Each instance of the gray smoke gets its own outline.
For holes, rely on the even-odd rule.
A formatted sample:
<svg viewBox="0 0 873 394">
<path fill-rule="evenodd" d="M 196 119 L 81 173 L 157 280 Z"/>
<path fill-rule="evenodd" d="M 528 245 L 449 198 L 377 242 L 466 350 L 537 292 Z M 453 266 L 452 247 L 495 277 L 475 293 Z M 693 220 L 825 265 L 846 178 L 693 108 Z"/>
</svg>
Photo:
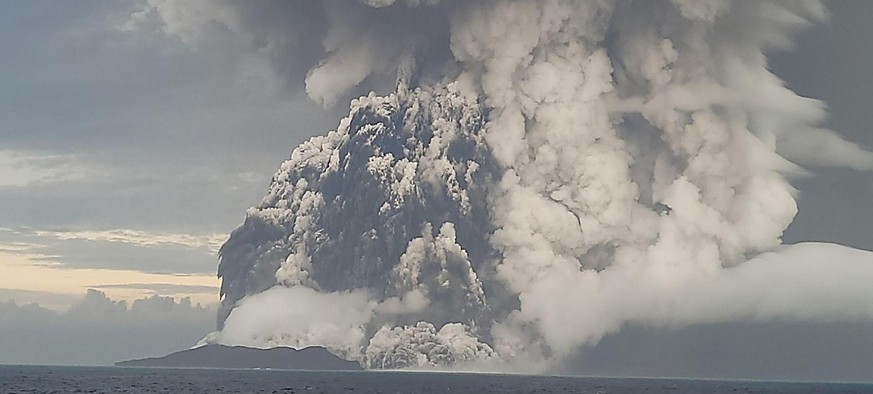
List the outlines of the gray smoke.
<svg viewBox="0 0 873 394">
<path fill-rule="evenodd" d="M 829 244 L 781 245 L 780 237 L 797 212 L 796 193 L 787 180 L 808 165 L 873 169 L 873 154 L 821 127 L 825 114 L 823 103 L 796 95 L 767 69 L 766 51 L 791 48 L 791 34 L 827 15 L 818 1 L 570 1 L 461 0 L 241 2 L 154 2 L 133 17 L 142 23 L 156 18 L 167 33 L 195 46 L 227 34 L 273 60 L 290 87 L 302 86 L 314 101 L 333 106 L 363 84 L 373 86 L 397 77 L 395 92 L 385 96 L 369 95 L 352 101 L 350 113 L 334 131 L 298 146 L 277 173 L 263 202 L 252 210 L 221 250 L 222 305 L 220 329 L 208 341 L 265 346 L 322 345 L 373 368 L 428 367 L 540 370 L 628 324 L 674 326 L 756 319 L 832 321 L 873 318 L 873 254 Z"/>
</svg>

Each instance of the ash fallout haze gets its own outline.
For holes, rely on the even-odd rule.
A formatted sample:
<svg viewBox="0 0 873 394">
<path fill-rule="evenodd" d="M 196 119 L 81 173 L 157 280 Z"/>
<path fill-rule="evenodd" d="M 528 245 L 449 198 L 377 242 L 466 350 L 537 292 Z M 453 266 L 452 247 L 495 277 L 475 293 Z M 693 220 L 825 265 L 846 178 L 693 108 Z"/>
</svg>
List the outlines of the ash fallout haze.
<svg viewBox="0 0 873 394">
<path fill-rule="evenodd" d="M 212 248 L 221 229 L 162 223 L 110 225 L 163 235 L 164 244 L 219 253 L 217 325 L 200 343 L 256 347 L 319 346 L 369 369 L 421 368 L 538 373 L 660 374 L 678 376 L 872 379 L 873 284 L 873 207 L 873 136 L 861 117 L 873 96 L 869 90 L 850 100 L 832 85 L 847 80 L 828 71 L 861 62 L 853 71 L 866 70 L 873 58 L 838 29 L 841 18 L 873 11 L 866 2 L 823 3 L 816 1 L 615 0 L 553 0 L 169 1 L 132 2 L 112 23 L 123 38 L 140 37 L 151 46 L 173 48 L 167 58 L 209 56 L 207 78 L 236 80 L 247 94 L 215 116 L 263 117 L 216 138 L 239 139 L 249 150 L 205 152 L 203 164 L 223 162 L 212 153 L 244 152 L 264 165 L 245 173 L 245 160 L 226 158 L 247 182 L 233 188 L 247 191 L 214 220 L 228 227 L 268 184 L 266 193 L 219 248 Z M 693 349 L 740 349 L 763 338 L 789 338 L 782 352 L 784 370 L 753 367 L 766 358 L 767 344 L 749 361 L 712 354 L 728 367 L 695 369 Z M 253 128 L 318 128 L 330 124 L 333 130 L 312 129 L 268 181 L 259 175 L 286 154 Z M 837 106 L 831 119 L 824 102 L 804 95 L 833 95 L 836 103 L 864 102 L 861 113 Z M 849 49 L 829 55 L 826 43 L 812 49 L 801 45 L 819 36 L 839 40 Z M 21 223 L 5 232 L 37 240 L 39 223 Z M 194 101 L 214 111 L 207 92 L 194 90 Z M 792 364 L 806 356 L 810 365 Z M 168 266 L 157 273 L 179 273 Z M 856 84 L 872 83 L 865 74 Z"/>
</svg>

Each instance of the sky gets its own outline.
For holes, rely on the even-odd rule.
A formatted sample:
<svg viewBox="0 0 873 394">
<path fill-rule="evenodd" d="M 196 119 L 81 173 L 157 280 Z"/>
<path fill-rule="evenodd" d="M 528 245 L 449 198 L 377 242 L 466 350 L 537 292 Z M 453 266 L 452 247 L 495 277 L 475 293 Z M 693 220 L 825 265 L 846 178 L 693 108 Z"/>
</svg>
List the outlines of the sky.
<svg viewBox="0 0 873 394">
<path fill-rule="evenodd" d="M 242 222 L 246 209 L 260 201 L 276 168 L 299 142 L 334 128 L 347 101 L 326 109 L 310 100 L 300 89 L 293 89 L 265 55 L 219 31 L 194 48 L 146 21 L 133 25 L 131 16 L 143 7 L 140 1 L 82 1 L 76 2 L 10 2 L 0 5 L 0 158 L 0 338 L 0 363 L 106 364 L 126 357 L 158 355 L 192 344 L 214 327 L 218 288 L 216 251 L 232 229 Z M 833 1 L 830 22 L 801 33 L 794 51 L 777 53 L 771 58 L 772 69 L 799 93 L 827 101 L 830 116 L 825 125 L 867 149 L 873 149 L 873 113 L 868 109 L 873 93 L 873 77 L 870 73 L 873 1 Z M 872 173 L 840 168 L 808 168 L 810 175 L 793 180 L 800 193 L 798 215 L 783 237 L 785 242 L 828 241 L 873 251 Z M 39 325 L 42 336 L 51 338 L 53 330 L 75 338 L 64 343 L 94 349 L 84 338 L 98 326 L 118 345 L 93 353 L 74 349 L 64 352 L 34 353 L 26 340 Z M 146 327 L 134 348 L 119 345 L 130 341 L 122 334 L 131 324 Z M 170 341 L 163 333 L 174 332 Z"/>
<path fill-rule="evenodd" d="M 276 167 L 299 141 L 331 127 L 324 110 L 304 98 L 285 92 L 263 60 L 224 48 L 194 50 L 156 30 L 131 30 L 124 25 L 139 5 L 135 2 L 86 1 L 75 5 L 28 2 L 3 5 L 0 48 L 6 55 L 0 61 L 0 200 L 0 264 L 0 297 L 31 303 L 62 292 L 68 298 L 51 297 L 53 308 L 72 304 L 88 288 L 99 288 L 114 298 L 128 299 L 153 293 L 142 285 L 173 284 L 173 291 L 161 295 L 186 295 L 204 304 L 217 301 L 216 251 L 229 232 L 242 220 L 246 208 L 257 203 Z"/>
</svg>

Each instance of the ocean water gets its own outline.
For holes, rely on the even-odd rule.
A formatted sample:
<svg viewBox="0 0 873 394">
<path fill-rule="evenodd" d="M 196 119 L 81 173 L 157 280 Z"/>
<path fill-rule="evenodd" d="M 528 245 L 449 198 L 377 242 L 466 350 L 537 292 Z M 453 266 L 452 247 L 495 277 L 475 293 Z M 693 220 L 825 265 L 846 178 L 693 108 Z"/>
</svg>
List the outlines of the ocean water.
<svg viewBox="0 0 873 394">
<path fill-rule="evenodd" d="M 603 394 L 634 393 L 732 393 L 814 393 L 819 394 L 842 393 L 873 393 L 873 384 L 827 383 L 805 383 L 664 379 L 566 377 L 542 376 L 434 373 L 400 372 L 334 372 L 255 370 L 164 369 L 104 367 L 0 366 L 0 393 L 299 393 L 599 393 Z"/>
</svg>

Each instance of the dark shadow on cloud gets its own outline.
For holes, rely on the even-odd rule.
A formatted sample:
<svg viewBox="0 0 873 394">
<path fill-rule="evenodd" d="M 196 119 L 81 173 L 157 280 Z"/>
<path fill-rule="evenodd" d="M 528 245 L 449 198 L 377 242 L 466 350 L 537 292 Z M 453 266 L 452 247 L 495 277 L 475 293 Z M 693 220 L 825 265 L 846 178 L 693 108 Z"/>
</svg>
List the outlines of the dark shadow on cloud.
<svg viewBox="0 0 873 394">
<path fill-rule="evenodd" d="M 632 326 L 625 327 L 621 332 L 604 338 L 599 344 L 581 349 L 557 372 L 582 375 L 711 378 L 780 380 L 873 381 L 873 322 L 854 322 L 806 323 L 779 321 L 770 322 L 745 322 L 699 325 L 678 329 Z"/>
</svg>

